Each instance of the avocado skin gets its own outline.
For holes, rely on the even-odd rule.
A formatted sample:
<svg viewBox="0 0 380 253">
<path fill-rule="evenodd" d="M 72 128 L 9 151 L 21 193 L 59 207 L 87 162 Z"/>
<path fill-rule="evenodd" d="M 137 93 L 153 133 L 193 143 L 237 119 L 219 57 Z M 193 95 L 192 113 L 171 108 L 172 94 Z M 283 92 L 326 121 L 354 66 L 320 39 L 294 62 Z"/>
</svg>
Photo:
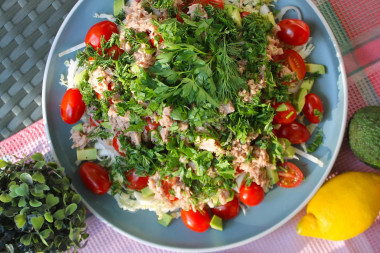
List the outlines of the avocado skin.
<svg viewBox="0 0 380 253">
<path fill-rule="evenodd" d="M 380 170 L 380 106 L 368 106 L 358 110 L 353 116 L 350 121 L 349 126 L 349 130 L 348 134 L 349 138 L 349 142 L 351 149 L 354 153 L 361 161 L 375 169 Z"/>
</svg>

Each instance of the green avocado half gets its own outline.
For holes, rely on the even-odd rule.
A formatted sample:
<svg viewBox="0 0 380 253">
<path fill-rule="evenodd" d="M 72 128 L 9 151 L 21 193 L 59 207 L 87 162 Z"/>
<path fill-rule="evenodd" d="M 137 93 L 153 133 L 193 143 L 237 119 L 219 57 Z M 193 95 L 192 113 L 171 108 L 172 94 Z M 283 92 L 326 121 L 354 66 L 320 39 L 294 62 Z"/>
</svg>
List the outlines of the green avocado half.
<svg viewBox="0 0 380 253">
<path fill-rule="evenodd" d="M 354 153 L 361 161 L 374 168 L 380 170 L 380 106 L 368 106 L 358 110 L 353 116 L 350 121 L 349 128 L 349 143 L 351 148 Z"/>
</svg>

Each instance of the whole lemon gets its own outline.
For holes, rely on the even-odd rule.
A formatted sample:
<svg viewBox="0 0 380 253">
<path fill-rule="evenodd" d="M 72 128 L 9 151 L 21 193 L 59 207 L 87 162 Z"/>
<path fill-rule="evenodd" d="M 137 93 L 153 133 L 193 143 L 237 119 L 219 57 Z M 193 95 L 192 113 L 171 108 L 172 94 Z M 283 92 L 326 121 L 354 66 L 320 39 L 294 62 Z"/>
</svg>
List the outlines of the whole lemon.
<svg viewBox="0 0 380 253">
<path fill-rule="evenodd" d="M 307 213 L 300 221 L 297 228 L 297 232 L 301 235 L 333 240 L 345 240 L 354 237 L 369 228 L 376 218 L 380 211 L 380 175 L 374 173 L 362 172 L 345 172 L 333 178 L 323 185 L 307 205 Z"/>
</svg>

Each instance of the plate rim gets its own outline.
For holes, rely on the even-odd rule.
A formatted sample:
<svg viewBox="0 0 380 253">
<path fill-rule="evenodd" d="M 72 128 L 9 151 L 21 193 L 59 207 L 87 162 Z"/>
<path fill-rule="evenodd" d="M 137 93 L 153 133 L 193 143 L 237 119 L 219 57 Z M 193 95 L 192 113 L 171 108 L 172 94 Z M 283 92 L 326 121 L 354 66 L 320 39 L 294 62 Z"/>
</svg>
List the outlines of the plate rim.
<svg viewBox="0 0 380 253">
<path fill-rule="evenodd" d="M 339 70 L 337 84 L 341 75 L 342 80 L 343 98 L 343 122 L 340 128 L 340 135 L 338 139 L 335 151 L 330 159 L 330 163 L 325 172 L 317 184 L 300 205 L 279 222 L 275 225 L 264 231 L 256 235 L 246 239 L 233 243 L 227 245 L 197 248 L 185 248 L 163 245 L 146 240 L 128 233 L 108 222 L 89 205 L 86 200 L 82 198 L 82 201 L 89 210 L 100 220 L 105 224 L 121 234 L 140 243 L 156 248 L 172 251 L 193 252 L 212 252 L 234 248 L 253 242 L 271 233 L 281 227 L 303 209 L 325 181 L 335 163 L 343 142 L 345 130 L 347 123 L 348 97 L 347 78 L 342 54 L 334 34 L 331 28 L 323 15 L 315 4 L 310 0 L 306 0 L 306 3 L 311 7 L 325 27 L 331 39 L 339 64 L 338 68 Z M 44 71 L 42 87 L 42 108 L 43 120 L 45 131 L 52 155 L 55 161 L 59 164 L 58 157 L 53 147 L 51 139 L 49 126 L 47 123 L 46 97 L 47 87 L 47 81 L 48 72 L 53 56 L 53 52 L 63 31 L 71 17 L 78 8 L 85 0 L 79 0 L 70 11 L 61 25 L 55 37 L 50 49 Z M 75 191 L 76 189 L 72 184 L 71 186 Z"/>
</svg>

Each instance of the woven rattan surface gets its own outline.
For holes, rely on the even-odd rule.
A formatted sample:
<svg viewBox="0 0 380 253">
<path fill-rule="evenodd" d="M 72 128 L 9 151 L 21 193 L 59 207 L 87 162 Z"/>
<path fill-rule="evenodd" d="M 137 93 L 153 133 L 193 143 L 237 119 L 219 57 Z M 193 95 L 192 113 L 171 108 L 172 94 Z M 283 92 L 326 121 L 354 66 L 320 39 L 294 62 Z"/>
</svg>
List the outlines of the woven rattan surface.
<svg viewBox="0 0 380 253">
<path fill-rule="evenodd" d="M 0 140 L 4 139 L 42 118 L 42 109 L 41 99 L 43 74 L 47 58 L 51 45 L 56 34 L 65 17 L 77 0 L 4 0 L 0 0 Z"/>
</svg>

